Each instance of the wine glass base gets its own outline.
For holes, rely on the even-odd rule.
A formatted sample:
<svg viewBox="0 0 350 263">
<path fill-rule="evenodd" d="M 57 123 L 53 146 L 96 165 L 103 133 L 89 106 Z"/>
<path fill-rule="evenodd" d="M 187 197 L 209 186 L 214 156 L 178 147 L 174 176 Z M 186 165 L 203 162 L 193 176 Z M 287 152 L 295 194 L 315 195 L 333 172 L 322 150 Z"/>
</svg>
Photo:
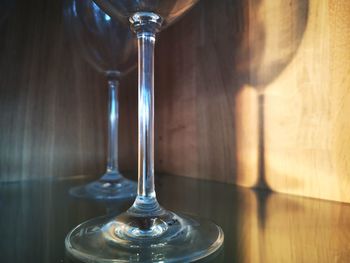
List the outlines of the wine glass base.
<svg viewBox="0 0 350 263">
<path fill-rule="evenodd" d="M 100 200 L 111 200 L 126 199 L 131 198 L 136 196 L 137 190 L 137 183 L 128 179 L 124 178 L 123 176 L 119 176 L 116 180 L 106 180 L 104 175 L 102 178 L 96 181 L 91 182 L 85 185 L 74 187 L 69 190 L 70 195 L 79 198 L 91 199 Z"/>
<path fill-rule="evenodd" d="M 67 236 L 65 242 L 67 252 L 76 258 L 84 262 L 189 262 L 201 259 L 210 255 L 217 251 L 223 243 L 224 235 L 220 227 L 210 221 L 182 214 L 177 214 L 164 210 L 163 214 L 154 218 L 136 216 L 127 212 L 113 218 L 106 216 L 89 220 L 79 225 L 70 232 Z"/>
</svg>

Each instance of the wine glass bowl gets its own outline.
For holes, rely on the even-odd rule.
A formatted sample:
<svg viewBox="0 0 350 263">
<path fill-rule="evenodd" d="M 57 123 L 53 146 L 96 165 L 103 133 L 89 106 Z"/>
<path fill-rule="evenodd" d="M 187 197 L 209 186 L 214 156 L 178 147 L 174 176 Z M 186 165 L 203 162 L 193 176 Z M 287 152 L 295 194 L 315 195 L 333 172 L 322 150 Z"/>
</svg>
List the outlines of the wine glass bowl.
<svg viewBox="0 0 350 263">
<path fill-rule="evenodd" d="M 147 12 L 154 13 L 158 15 L 164 20 L 163 27 L 172 24 L 175 20 L 183 15 L 192 7 L 199 1 L 197 0 L 94 0 L 104 11 L 112 17 L 118 19 L 127 23 L 129 18 L 136 13 L 141 12 Z"/>
<path fill-rule="evenodd" d="M 74 0 L 66 0 L 66 7 L 64 13 L 67 30 L 68 29 L 73 40 L 72 42 L 83 56 L 97 71 L 108 75 L 112 73 L 121 78 L 131 70 L 135 68 L 137 59 L 137 42 L 132 32 L 126 28 L 122 23 L 114 20 L 99 8 L 96 3 L 91 0 L 78 1 Z"/>
</svg>

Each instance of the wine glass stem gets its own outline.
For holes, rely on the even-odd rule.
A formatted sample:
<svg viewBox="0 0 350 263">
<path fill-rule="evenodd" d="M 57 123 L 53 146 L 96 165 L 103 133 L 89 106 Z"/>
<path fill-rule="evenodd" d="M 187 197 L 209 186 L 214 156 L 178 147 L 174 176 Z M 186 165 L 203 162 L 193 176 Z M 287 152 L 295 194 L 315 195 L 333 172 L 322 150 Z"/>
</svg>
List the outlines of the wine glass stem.
<svg viewBox="0 0 350 263">
<path fill-rule="evenodd" d="M 107 178 L 112 179 L 119 174 L 118 163 L 118 134 L 119 112 L 119 104 L 118 95 L 119 81 L 111 76 L 108 80 L 108 158 L 107 162 L 106 175 L 112 175 L 113 178 Z"/>
<path fill-rule="evenodd" d="M 139 61 L 138 105 L 138 119 L 139 123 L 138 132 L 138 195 L 146 197 L 155 197 L 154 176 L 154 56 L 155 32 L 146 32 L 142 31 L 137 34 L 138 41 Z"/>
<path fill-rule="evenodd" d="M 157 14 L 145 12 L 135 13 L 130 19 L 131 26 L 137 36 L 138 42 L 138 190 L 136 199 L 133 205 L 128 211 L 131 213 L 142 215 L 146 214 L 151 215 L 155 215 L 161 211 L 161 209 L 157 201 L 156 196 L 154 182 L 154 52 L 156 33 L 159 29 L 161 25 L 161 19 Z"/>
</svg>

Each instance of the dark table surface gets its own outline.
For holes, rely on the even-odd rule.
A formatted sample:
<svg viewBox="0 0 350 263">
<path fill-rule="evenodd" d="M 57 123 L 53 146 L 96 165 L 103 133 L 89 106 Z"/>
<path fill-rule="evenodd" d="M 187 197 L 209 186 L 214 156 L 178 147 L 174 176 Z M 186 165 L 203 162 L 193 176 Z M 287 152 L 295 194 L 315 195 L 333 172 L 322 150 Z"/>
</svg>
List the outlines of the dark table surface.
<svg viewBox="0 0 350 263">
<path fill-rule="evenodd" d="M 170 210 L 184 212 L 211 219 L 223 228 L 225 235 L 224 247 L 219 253 L 204 261 L 212 262 L 350 262 L 350 206 L 345 204 L 291 196 L 269 192 L 240 188 L 232 185 L 198 180 L 166 175 L 157 175 L 157 195 L 161 205 Z M 85 178 L 77 179 L 31 181 L 19 183 L 0 183 L 0 263 L 27 262 L 71 262 L 65 254 L 64 241 L 66 234 L 76 225 L 88 219 L 108 213 L 117 214 L 128 208 L 132 201 L 117 203 L 105 203 L 74 199 L 67 194 L 70 187 L 89 181 Z"/>
</svg>

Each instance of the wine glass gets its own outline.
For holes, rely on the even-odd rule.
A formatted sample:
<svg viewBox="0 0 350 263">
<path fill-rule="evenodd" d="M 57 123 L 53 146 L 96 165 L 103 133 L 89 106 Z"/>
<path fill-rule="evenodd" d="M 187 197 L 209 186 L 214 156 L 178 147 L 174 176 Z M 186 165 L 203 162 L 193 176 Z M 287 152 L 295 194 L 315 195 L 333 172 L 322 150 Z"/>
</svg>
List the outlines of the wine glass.
<svg viewBox="0 0 350 263">
<path fill-rule="evenodd" d="M 136 195 L 137 187 L 136 183 L 123 177 L 118 168 L 118 119 L 119 115 L 118 106 L 118 98 L 119 80 L 137 66 L 137 44 L 135 39 L 131 32 L 117 20 L 113 20 L 106 14 L 91 0 L 80 1 L 78 0 L 69 0 L 65 2 L 64 13 L 65 25 L 71 36 L 76 49 L 80 51 L 82 55 L 87 61 L 91 65 L 99 72 L 106 76 L 108 85 L 108 157 L 106 171 L 101 178 L 85 185 L 75 187 L 70 190 L 70 194 L 76 197 L 104 200 L 109 200 L 129 198 Z"/>
<path fill-rule="evenodd" d="M 95 0 L 105 11 L 115 19 L 125 23 L 129 20 L 131 24 L 131 28 L 136 34 L 138 41 L 139 59 L 138 128 L 138 193 L 133 205 L 125 212 L 115 217 L 100 217 L 85 222 L 73 229 L 67 236 L 65 242 L 66 248 L 69 253 L 83 261 L 92 262 L 188 262 L 203 258 L 217 251 L 223 243 L 224 237 L 222 229 L 210 221 L 196 217 L 173 212 L 166 210 L 160 206 L 157 200 L 154 185 L 154 49 L 156 33 L 182 15 L 198 1 L 190 0 Z"/>
</svg>

